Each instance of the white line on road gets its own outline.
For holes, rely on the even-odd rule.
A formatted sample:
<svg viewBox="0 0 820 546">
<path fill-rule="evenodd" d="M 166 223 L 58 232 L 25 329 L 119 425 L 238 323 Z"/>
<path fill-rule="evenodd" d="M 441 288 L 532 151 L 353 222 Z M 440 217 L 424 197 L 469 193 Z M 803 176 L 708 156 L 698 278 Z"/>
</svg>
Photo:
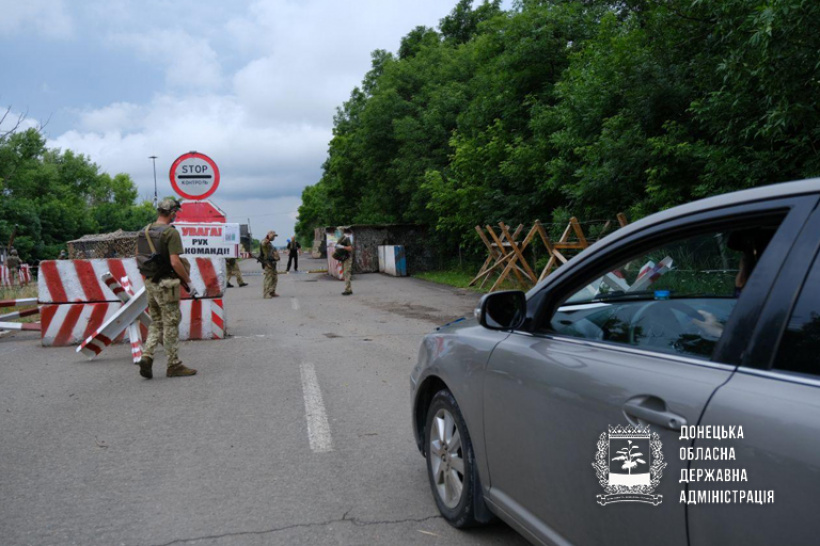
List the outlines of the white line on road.
<svg viewBox="0 0 820 546">
<path fill-rule="evenodd" d="M 295 298 L 291 298 L 291 303 L 293 310 L 299 310 L 300 306 L 297 299 Z"/>
<path fill-rule="evenodd" d="M 329 452 L 333 450 L 330 429 L 315 369 L 313 363 L 301 363 L 301 375 L 309 441 L 311 449 L 316 453 Z"/>
</svg>

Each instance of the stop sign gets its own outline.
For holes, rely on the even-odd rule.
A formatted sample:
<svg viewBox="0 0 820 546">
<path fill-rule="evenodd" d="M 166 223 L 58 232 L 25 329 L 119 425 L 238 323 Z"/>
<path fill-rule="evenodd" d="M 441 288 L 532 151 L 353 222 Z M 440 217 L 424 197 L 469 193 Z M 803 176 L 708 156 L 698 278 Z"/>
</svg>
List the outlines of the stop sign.
<svg viewBox="0 0 820 546">
<path fill-rule="evenodd" d="M 217 165 L 212 159 L 204 154 L 193 151 L 178 157 L 172 165 L 169 174 L 172 187 L 183 198 L 194 200 L 205 199 L 214 193 L 219 185 L 220 175 Z"/>
</svg>

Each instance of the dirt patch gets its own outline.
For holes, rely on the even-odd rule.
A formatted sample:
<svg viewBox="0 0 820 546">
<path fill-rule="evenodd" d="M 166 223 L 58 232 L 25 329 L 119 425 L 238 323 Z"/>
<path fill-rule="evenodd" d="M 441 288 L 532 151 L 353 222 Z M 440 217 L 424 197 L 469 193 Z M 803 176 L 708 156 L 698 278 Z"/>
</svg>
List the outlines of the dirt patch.
<svg viewBox="0 0 820 546">
<path fill-rule="evenodd" d="M 463 315 L 453 315 L 453 311 L 445 311 L 427 306 L 409 303 L 391 302 L 364 302 L 369 306 L 376 309 L 400 315 L 406 318 L 421 320 L 437 324 L 442 324 Z"/>
</svg>

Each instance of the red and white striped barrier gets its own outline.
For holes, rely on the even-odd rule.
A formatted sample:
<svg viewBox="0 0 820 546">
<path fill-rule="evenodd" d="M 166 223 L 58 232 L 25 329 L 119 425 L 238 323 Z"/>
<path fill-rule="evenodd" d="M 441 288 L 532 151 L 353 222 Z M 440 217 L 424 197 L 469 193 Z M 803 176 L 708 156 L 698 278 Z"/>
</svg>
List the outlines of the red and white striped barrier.
<svg viewBox="0 0 820 546">
<path fill-rule="evenodd" d="M 118 282 L 111 274 L 112 273 L 108 272 L 102 275 L 102 280 L 106 285 L 123 303 L 127 303 L 135 294 L 135 293 L 131 286 L 130 281 L 127 276 L 122 278 L 122 283 Z M 143 312 L 139 317 L 139 321 L 147 327 L 151 324 L 152 320 L 146 311 Z"/>
<path fill-rule="evenodd" d="M 181 322 L 179 332 L 180 340 L 197 339 L 225 339 L 226 319 L 223 299 L 197 299 L 195 300 L 186 300 L 181 303 Z"/>
<path fill-rule="evenodd" d="M 41 306 L 42 346 L 70 346 L 79 344 L 89 337 L 123 307 L 122 302 L 104 302 L 81 304 L 48 304 Z M 181 319 L 179 340 L 183 341 L 188 340 L 224 339 L 226 327 L 224 304 L 223 299 L 198 299 L 196 300 L 185 300 L 180 303 Z M 113 339 L 112 343 L 120 343 L 130 339 L 126 330 Z M 146 325 L 140 323 L 140 336 L 143 340 L 147 338 L 148 329 Z"/>
<path fill-rule="evenodd" d="M 97 356 L 120 335 L 129 329 L 129 325 L 137 322 L 147 305 L 148 295 L 145 286 L 132 297 L 109 319 L 78 346 L 77 352 L 82 352 L 91 359 Z M 132 338 L 132 342 L 139 341 Z"/>
<path fill-rule="evenodd" d="M 13 330 L 39 331 L 41 328 L 41 322 L 27 323 L 7 322 L 9 321 L 39 314 L 41 308 L 36 308 L 17 311 L 0 315 L 0 331 Z M 9 307 L 19 307 L 37 304 L 37 298 L 22 298 L 24 299 L 6 300 L 0 301 L 0 308 Z"/>
<path fill-rule="evenodd" d="M 103 274 L 102 279 L 109 288 L 125 303 L 132 298 L 135 294 L 131 287 L 129 278 L 123 276 L 121 285 L 110 273 Z M 128 336 L 131 348 L 132 360 L 135 364 L 140 362 L 142 355 L 142 334 L 140 325 L 137 321 L 130 323 L 127 329 Z M 150 326 L 151 322 L 151 318 L 144 312 L 138 317 L 138 321 L 142 323 Z"/>
<path fill-rule="evenodd" d="M 15 307 L 32 305 L 36 305 L 38 302 L 37 298 L 21 298 L 23 299 L 5 300 L 0 300 L 0 308 L 9 307 Z"/>
<path fill-rule="evenodd" d="M 19 284 L 24 285 L 28 285 L 31 281 L 31 272 L 29 264 L 23 264 L 20 269 L 18 278 L 16 283 L 12 284 L 12 276 L 10 270 L 4 265 L 0 265 L 0 286 L 9 287 Z"/>
<path fill-rule="evenodd" d="M 21 311 L 18 311 L 6 314 L 0 315 L 0 321 L 5 321 L 17 319 L 26 317 L 36 315 L 40 313 L 40 308 L 34 308 Z"/>
<path fill-rule="evenodd" d="M 46 304 L 41 307 L 41 316 L 42 332 L 41 341 L 43 346 L 67 346 L 79 344 L 96 331 L 122 308 L 122 302 L 101 302 L 99 303 L 71 304 Z M 114 342 L 124 341 L 125 333 L 115 338 Z M 146 325 L 141 325 L 142 334 L 147 336 L 147 329 Z"/>
<path fill-rule="evenodd" d="M 41 327 L 41 323 L 28 323 L 6 322 L 0 322 L 0 330 L 19 330 L 36 331 L 40 331 Z"/>
<path fill-rule="evenodd" d="M 39 299 L 40 303 L 71 303 L 116 302 L 121 300 L 105 283 L 102 279 L 103 274 L 110 272 L 115 280 L 128 276 L 135 291 L 139 291 L 144 285 L 134 257 L 121 259 L 63 260 L 41 261 L 38 279 Z M 199 257 L 190 260 L 192 285 L 199 293 L 200 297 L 214 298 L 223 296 L 226 285 L 225 259 Z M 187 300 L 191 296 L 182 289 L 182 298 Z"/>
</svg>

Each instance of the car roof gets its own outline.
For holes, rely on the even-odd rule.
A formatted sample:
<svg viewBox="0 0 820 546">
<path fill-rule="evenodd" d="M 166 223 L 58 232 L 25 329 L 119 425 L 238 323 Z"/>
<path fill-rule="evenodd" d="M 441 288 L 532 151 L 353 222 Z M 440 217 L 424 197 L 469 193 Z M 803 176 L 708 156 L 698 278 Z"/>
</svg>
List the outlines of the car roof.
<svg viewBox="0 0 820 546">
<path fill-rule="evenodd" d="M 565 264 L 554 271 L 545 279 L 530 290 L 528 297 L 536 293 L 546 284 L 560 277 L 573 265 L 601 249 L 648 227 L 694 214 L 729 206 L 815 193 L 820 193 L 820 178 L 813 178 L 799 181 L 787 182 L 775 184 L 718 195 L 671 208 L 648 216 L 617 230 L 596 242 L 571 259 Z"/>
</svg>

